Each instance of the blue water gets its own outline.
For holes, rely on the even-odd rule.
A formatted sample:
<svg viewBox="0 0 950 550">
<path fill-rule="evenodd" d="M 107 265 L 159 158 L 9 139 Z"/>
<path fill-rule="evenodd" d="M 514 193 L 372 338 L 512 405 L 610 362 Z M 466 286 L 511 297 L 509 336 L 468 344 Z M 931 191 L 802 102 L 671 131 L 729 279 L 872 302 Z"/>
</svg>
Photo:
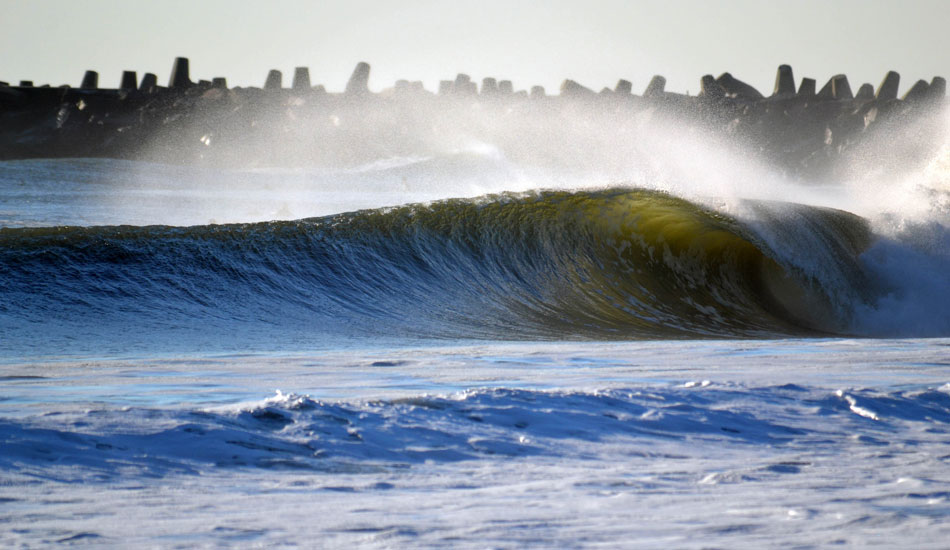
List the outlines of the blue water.
<svg viewBox="0 0 950 550">
<path fill-rule="evenodd" d="M 0 166 L 0 281 L 0 505 L 5 510 L 0 545 L 15 547 L 63 543 L 94 546 L 563 547 L 944 547 L 950 513 L 947 434 L 950 429 L 950 326 L 947 322 L 946 227 L 938 215 L 889 233 L 864 212 L 754 201 L 726 207 L 630 185 L 486 196 L 479 187 L 394 191 L 385 185 L 392 169 L 406 175 L 405 161 L 349 173 L 234 173 L 103 160 L 13 162 Z M 392 206 L 455 196 L 473 198 L 405 209 Z"/>
</svg>

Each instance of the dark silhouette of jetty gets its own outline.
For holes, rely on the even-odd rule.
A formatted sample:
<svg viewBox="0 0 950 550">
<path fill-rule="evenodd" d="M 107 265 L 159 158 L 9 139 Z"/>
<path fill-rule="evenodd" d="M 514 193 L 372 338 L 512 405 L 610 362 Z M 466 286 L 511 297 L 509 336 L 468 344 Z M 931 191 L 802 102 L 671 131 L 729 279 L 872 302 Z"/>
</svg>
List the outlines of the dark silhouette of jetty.
<svg viewBox="0 0 950 550">
<path fill-rule="evenodd" d="M 397 81 L 393 87 L 375 94 L 368 88 L 370 65 L 359 62 L 342 93 L 328 93 L 323 85 L 312 85 L 308 68 L 296 67 L 290 87 L 284 87 L 281 71 L 270 70 L 262 88 L 229 88 L 224 77 L 192 81 L 188 58 L 176 58 L 166 86 L 159 85 L 157 75 L 123 71 L 118 89 L 102 89 L 96 71 L 86 71 L 79 87 L 0 83 L 0 159 L 99 157 L 235 166 L 357 162 L 387 155 L 412 154 L 437 140 L 443 130 L 476 133 L 503 123 L 531 135 L 533 121 L 611 120 L 604 139 L 646 139 L 650 136 L 628 136 L 626 122 L 648 113 L 671 117 L 711 138 L 729 137 L 751 146 L 762 157 L 792 174 L 822 174 L 837 158 L 863 141 L 911 124 L 927 128 L 935 110 L 946 104 L 946 80 L 941 77 L 916 82 L 899 98 L 900 75 L 890 71 L 876 88 L 865 82 L 854 91 L 845 74 L 835 75 L 818 89 L 815 79 L 803 78 L 797 82 L 789 65 L 779 65 L 772 94 L 766 95 L 728 73 L 701 76 L 698 96 L 667 92 L 665 77 L 653 76 L 641 95 L 634 95 L 632 82 L 620 79 L 615 87 L 596 92 L 572 80 L 565 80 L 555 96 L 538 86 L 516 91 L 511 81 L 485 77 L 479 85 L 466 73 L 440 82 L 437 93 L 426 90 L 421 82 Z M 477 125 L 468 114 L 474 109 L 483 115 Z"/>
</svg>

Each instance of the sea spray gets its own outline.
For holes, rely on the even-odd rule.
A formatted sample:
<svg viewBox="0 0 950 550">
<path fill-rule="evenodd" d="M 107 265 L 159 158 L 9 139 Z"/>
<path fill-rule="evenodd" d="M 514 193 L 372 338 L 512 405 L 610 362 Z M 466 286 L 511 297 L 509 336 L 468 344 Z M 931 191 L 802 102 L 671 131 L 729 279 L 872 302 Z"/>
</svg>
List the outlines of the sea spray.
<svg viewBox="0 0 950 550">
<path fill-rule="evenodd" d="M 757 337 L 812 334 L 946 335 L 947 135 L 947 110 L 937 111 L 918 135 L 894 121 L 894 131 L 906 148 L 921 140 L 918 155 L 877 163 L 889 144 L 870 138 L 839 162 L 840 181 L 799 179 L 770 165 L 750 143 L 718 137 L 665 111 L 647 111 L 619 122 L 611 111 L 565 110 L 559 120 L 546 120 L 527 110 L 493 124 L 477 135 L 463 130 L 494 111 L 456 111 L 466 122 L 423 135 L 426 155 L 380 157 L 352 166 L 317 165 L 302 169 L 223 170 L 113 161 L 31 161 L 11 163 L 1 182 L 13 200 L 5 224 L 3 325 L 27 340 L 7 339 L 15 347 L 48 336 L 71 339 L 78 333 L 102 340 L 110 326 L 137 341 L 150 340 L 130 333 L 153 329 L 160 348 L 197 325 L 214 329 L 205 340 L 225 342 L 236 325 L 235 346 L 265 326 L 261 340 L 307 342 L 316 335 L 393 333 L 425 338 L 574 338 Z M 708 228 L 748 248 L 761 267 L 733 269 L 735 256 L 709 254 Z M 677 213 L 652 219 L 655 241 L 645 240 L 630 221 L 665 200 Z M 699 224 L 680 253 L 668 253 L 668 238 L 689 222 Z M 40 180 L 35 190 L 19 184 L 23 177 Z M 65 182 L 41 177 L 51 171 L 64 175 Z M 70 225 L 101 227 L 38 229 Z M 380 144 L 366 144 L 363 157 Z"/>
</svg>

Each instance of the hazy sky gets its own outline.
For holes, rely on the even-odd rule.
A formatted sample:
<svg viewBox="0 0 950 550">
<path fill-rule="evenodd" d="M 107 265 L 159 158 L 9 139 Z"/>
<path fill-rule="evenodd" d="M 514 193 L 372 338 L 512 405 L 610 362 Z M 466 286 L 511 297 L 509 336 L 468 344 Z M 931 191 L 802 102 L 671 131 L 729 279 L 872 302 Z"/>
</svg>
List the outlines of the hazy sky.
<svg viewBox="0 0 950 550">
<path fill-rule="evenodd" d="M 321 1 L 287 0 L 245 2 L 221 0 L 0 0 L 0 80 L 78 85 L 85 68 L 99 71 L 101 87 L 117 87 L 122 69 L 156 73 L 166 83 L 174 56 L 190 57 L 192 79 L 226 76 L 230 85 L 261 86 L 269 69 L 282 69 L 288 86 L 294 66 L 309 66 L 313 83 L 323 83 L 331 90 L 341 90 L 355 63 L 362 60 L 372 63 L 371 89 L 389 88 L 396 79 L 423 80 L 431 91 L 439 81 L 464 71 L 476 79 L 489 76 L 513 80 L 517 89 L 540 83 L 553 92 L 566 77 L 596 89 L 614 85 L 618 78 L 630 79 L 639 93 L 654 73 L 667 76 L 669 90 L 696 93 L 701 75 L 728 72 L 770 94 L 776 66 L 791 63 L 797 80 L 806 75 L 817 79 L 819 87 L 832 75 L 846 72 L 854 89 L 866 80 L 876 86 L 889 68 L 901 72 L 903 92 L 917 79 L 950 74 L 950 1 L 841 0 L 811 1 L 674 1 L 566 0 L 534 1 L 504 0 L 387 1 L 377 0 Z"/>
</svg>

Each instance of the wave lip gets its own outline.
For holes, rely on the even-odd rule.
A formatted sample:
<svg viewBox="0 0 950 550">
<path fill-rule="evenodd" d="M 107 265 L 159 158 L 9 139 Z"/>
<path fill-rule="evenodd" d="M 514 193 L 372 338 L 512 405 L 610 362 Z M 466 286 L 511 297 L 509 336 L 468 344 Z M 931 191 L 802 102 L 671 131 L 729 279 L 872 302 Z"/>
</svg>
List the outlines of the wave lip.
<svg viewBox="0 0 950 550">
<path fill-rule="evenodd" d="M 864 220 L 840 211 L 789 205 L 795 216 L 775 216 L 776 205 L 756 204 L 763 213 L 757 223 L 742 222 L 666 193 L 636 189 L 611 189 L 581 192 L 547 191 L 452 200 L 295 221 L 186 227 L 144 226 L 25 228 L 0 230 L 0 277 L 7 287 L 0 309 L 0 324 L 15 332 L 41 323 L 49 334 L 71 338 L 120 329 L 129 338 L 145 328 L 153 335 L 196 332 L 245 339 L 249 330 L 289 334 L 298 341 L 318 333 L 391 334 L 443 338 L 489 338 L 494 339 L 758 337 L 847 333 L 852 308 L 869 284 L 856 258 L 871 238 Z M 789 252 L 796 245 L 769 236 L 794 232 L 812 235 L 803 254 Z M 817 255 L 825 263 L 817 271 L 799 260 Z"/>
</svg>

